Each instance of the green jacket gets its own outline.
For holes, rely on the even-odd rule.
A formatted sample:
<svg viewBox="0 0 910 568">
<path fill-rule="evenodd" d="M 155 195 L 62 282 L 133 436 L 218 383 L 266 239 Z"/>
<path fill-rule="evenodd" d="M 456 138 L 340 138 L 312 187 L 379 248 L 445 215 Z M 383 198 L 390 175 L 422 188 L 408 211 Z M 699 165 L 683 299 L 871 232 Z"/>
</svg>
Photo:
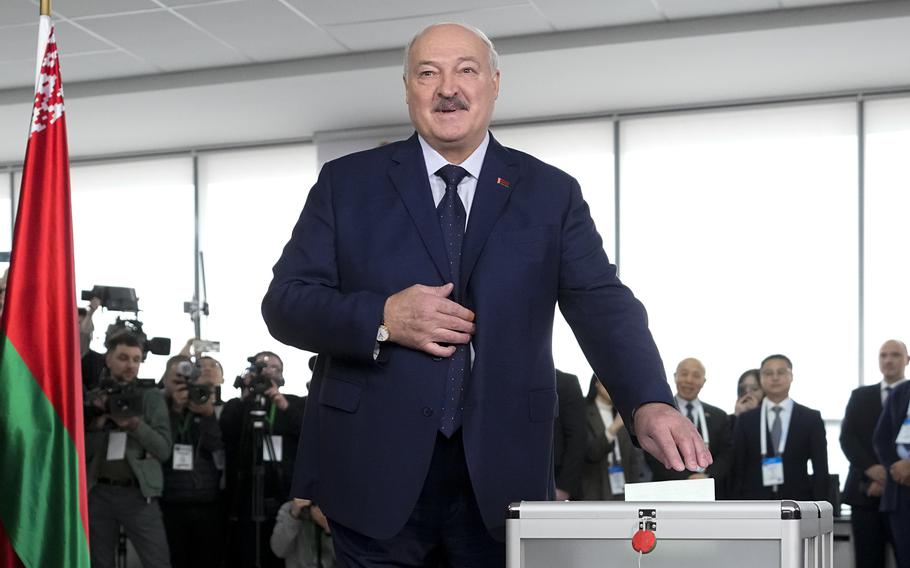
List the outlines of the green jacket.
<svg viewBox="0 0 910 568">
<path fill-rule="evenodd" d="M 133 431 L 127 433 L 126 458 L 138 482 L 141 493 L 147 498 L 160 497 L 163 489 L 163 474 L 161 464 L 171 458 L 172 441 L 169 414 L 161 391 L 156 388 L 145 388 L 143 392 L 143 413 L 138 427 Z M 106 460 L 109 431 L 90 431 L 86 433 L 87 482 L 89 492 L 96 483 L 100 466 Z"/>
</svg>

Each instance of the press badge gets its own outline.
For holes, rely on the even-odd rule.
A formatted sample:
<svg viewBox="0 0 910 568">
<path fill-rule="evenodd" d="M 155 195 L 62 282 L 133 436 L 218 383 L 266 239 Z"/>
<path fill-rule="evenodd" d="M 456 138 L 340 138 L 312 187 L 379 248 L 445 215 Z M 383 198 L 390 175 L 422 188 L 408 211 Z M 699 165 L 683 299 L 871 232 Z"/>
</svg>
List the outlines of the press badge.
<svg viewBox="0 0 910 568">
<path fill-rule="evenodd" d="M 174 470 L 181 471 L 193 471 L 193 446 L 188 444 L 174 444 L 173 449 L 172 466 Z"/>
<path fill-rule="evenodd" d="M 124 459 L 125 455 L 127 438 L 126 432 L 114 431 L 109 432 L 106 459 L 108 461 L 115 461 Z"/>
<path fill-rule="evenodd" d="M 624 484 L 625 486 L 624 471 L 621 465 L 613 465 L 608 468 L 611 491 L 612 495 L 619 495 L 624 494 Z"/>
<path fill-rule="evenodd" d="M 784 482 L 784 475 L 782 459 L 779 455 L 775 457 L 770 457 L 762 459 L 762 469 L 763 485 L 766 487 L 771 486 L 782 485 Z"/>
<path fill-rule="evenodd" d="M 910 416 L 904 420 L 904 421 L 896 439 L 896 443 L 901 444 L 910 444 Z"/>
<path fill-rule="evenodd" d="M 270 435 L 271 443 L 271 448 L 272 452 L 270 452 L 269 444 L 263 442 L 263 461 L 269 461 L 282 462 L 282 436 L 278 435 Z"/>
</svg>

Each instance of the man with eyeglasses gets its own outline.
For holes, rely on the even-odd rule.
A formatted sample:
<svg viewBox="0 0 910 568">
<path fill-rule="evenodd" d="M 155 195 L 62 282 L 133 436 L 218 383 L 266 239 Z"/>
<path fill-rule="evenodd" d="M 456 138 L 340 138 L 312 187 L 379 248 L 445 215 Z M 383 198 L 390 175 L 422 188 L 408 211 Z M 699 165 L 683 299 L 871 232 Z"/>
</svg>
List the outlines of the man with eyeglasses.
<svg viewBox="0 0 910 568">
<path fill-rule="evenodd" d="M 828 467 L 826 433 L 820 412 L 794 402 L 789 396 L 793 377 L 791 360 L 784 355 L 775 354 L 764 358 L 760 368 L 760 379 L 765 398 L 758 407 L 743 413 L 737 421 L 734 436 L 733 496 L 739 499 L 782 500 L 825 500 L 828 496 Z M 813 475 L 809 475 L 807 465 L 811 460 Z"/>
</svg>

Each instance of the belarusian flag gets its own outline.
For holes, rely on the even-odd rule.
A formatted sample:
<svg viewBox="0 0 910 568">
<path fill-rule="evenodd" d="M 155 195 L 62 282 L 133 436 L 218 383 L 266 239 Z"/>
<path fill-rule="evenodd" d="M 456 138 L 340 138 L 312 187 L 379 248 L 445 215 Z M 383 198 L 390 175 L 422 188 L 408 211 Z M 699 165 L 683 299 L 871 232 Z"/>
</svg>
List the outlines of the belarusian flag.
<svg viewBox="0 0 910 568">
<path fill-rule="evenodd" d="M 0 568 L 20 563 L 29 567 L 89 567 L 88 517 L 85 473 L 81 377 L 76 316 L 72 224 L 68 158 L 62 89 L 54 31 L 49 16 L 42 16 L 39 28 L 39 55 L 34 107 L 22 178 L 4 312 L 0 324 L 0 524 Z"/>
</svg>

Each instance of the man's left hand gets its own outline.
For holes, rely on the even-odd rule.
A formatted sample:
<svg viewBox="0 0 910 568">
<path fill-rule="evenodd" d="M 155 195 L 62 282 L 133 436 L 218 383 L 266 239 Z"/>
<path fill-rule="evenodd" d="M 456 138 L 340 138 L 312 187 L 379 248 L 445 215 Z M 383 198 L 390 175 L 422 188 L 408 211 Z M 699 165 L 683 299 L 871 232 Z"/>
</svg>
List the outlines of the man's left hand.
<svg viewBox="0 0 910 568">
<path fill-rule="evenodd" d="M 893 463 L 890 468 L 890 472 L 893 480 L 902 485 L 910 485 L 910 459 L 903 459 Z"/>
<path fill-rule="evenodd" d="M 689 470 L 694 471 L 707 467 L 713 463 L 711 455 L 693 423 L 682 415 L 677 409 L 667 404 L 654 402 L 644 404 L 637 409 L 634 415 L 635 432 L 641 447 L 650 453 L 667 468 L 677 471 Z"/>
</svg>

